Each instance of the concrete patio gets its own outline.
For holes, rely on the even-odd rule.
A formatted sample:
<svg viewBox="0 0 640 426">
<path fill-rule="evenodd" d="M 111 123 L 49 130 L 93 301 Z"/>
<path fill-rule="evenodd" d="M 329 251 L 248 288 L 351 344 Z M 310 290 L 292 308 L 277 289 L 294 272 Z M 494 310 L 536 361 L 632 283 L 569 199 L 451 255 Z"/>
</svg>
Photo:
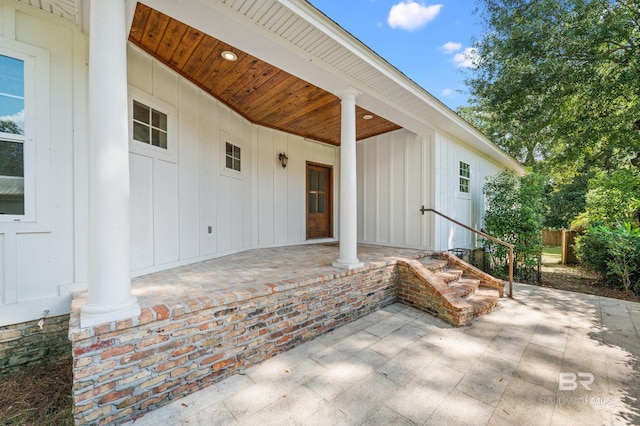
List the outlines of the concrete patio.
<svg viewBox="0 0 640 426">
<path fill-rule="evenodd" d="M 310 425 L 411 424 L 538 424 L 543 425 L 640 424 L 640 304 L 526 285 L 516 285 L 516 300 L 502 299 L 494 312 L 481 318 L 468 328 L 453 328 L 427 314 L 396 303 L 277 356 L 261 364 L 149 413 L 128 425 L 297 424 Z"/>
</svg>

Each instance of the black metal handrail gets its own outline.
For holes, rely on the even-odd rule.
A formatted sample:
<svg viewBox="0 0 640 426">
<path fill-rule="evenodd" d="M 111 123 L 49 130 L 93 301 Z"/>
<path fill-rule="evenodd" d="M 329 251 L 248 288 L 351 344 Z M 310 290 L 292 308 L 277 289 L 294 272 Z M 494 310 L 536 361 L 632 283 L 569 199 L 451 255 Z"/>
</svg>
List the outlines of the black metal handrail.
<svg viewBox="0 0 640 426">
<path fill-rule="evenodd" d="M 505 242 L 499 239 L 489 235 L 483 232 L 470 227 L 452 218 L 441 213 L 434 209 L 430 208 L 426 208 L 425 209 L 423 205 L 420 210 L 423 216 L 425 212 L 432 212 L 456 224 L 489 240 L 506 247 L 509 249 L 509 297 L 513 299 L 513 276 L 514 250 L 514 245 Z"/>
</svg>

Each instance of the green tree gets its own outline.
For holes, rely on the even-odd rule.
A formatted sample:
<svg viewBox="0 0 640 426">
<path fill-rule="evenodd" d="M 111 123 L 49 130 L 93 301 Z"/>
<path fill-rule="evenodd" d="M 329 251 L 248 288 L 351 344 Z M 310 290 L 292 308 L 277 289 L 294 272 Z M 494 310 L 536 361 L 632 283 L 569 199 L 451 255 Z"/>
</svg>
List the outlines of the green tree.
<svg viewBox="0 0 640 426">
<path fill-rule="evenodd" d="M 585 210 L 589 179 L 593 174 L 582 174 L 560 181 L 556 180 L 552 182 L 548 181 L 545 193 L 545 210 L 544 227 L 552 229 L 568 229 L 573 220 Z"/>
<path fill-rule="evenodd" d="M 18 142 L 13 142 L 0 140 L 0 176 L 11 176 L 24 177 L 23 144 Z M 8 120 L 0 120 L 0 132 L 22 135 L 22 131 L 15 122 Z"/>
<path fill-rule="evenodd" d="M 585 174 L 594 169 L 614 170 L 640 153 L 640 134 L 633 126 L 640 118 L 640 3 L 636 0 L 478 0 L 478 9 L 487 29 L 476 45 L 476 66 L 466 80 L 470 93 L 470 107 L 460 109 L 459 113 L 481 129 L 500 146 L 527 165 L 554 178 L 567 173 Z"/>
<path fill-rule="evenodd" d="M 0 132 L 22 135 L 24 133 L 23 132 L 20 128 L 14 121 L 8 120 L 0 120 Z"/>
<path fill-rule="evenodd" d="M 585 211 L 579 215 L 572 225 L 573 229 L 586 229 L 593 223 L 615 224 L 627 221 L 638 223 L 640 219 L 640 169 L 629 167 L 625 167 L 608 173 L 600 172 L 589 181 L 589 187 L 586 197 Z"/>
<path fill-rule="evenodd" d="M 522 281 L 536 281 L 540 278 L 537 274 L 540 263 L 542 244 L 542 238 L 541 234 L 543 217 L 543 206 L 541 202 L 544 194 L 544 180 L 541 176 L 534 174 L 527 174 L 523 176 L 518 176 L 512 171 L 506 170 L 486 181 L 484 188 L 487 204 L 484 219 L 484 229 L 488 234 L 514 245 L 514 255 L 516 263 L 514 267 L 514 277 Z M 504 247 L 485 239 L 485 246 L 491 254 L 496 274 L 506 277 L 508 269 L 508 250 Z"/>
</svg>

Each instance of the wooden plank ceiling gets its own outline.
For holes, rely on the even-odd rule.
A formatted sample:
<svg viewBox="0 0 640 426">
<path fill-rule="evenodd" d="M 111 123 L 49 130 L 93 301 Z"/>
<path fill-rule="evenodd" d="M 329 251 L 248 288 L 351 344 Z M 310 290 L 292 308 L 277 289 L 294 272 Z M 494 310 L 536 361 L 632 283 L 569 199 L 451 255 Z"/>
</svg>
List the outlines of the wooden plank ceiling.
<svg viewBox="0 0 640 426">
<path fill-rule="evenodd" d="M 160 61 L 216 98 L 253 123 L 338 146 L 340 142 L 341 115 L 340 110 L 340 99 L 336 96 L 185 24 L 142 4 L 137 4 L 129 40 Z M 357 107 L 356 115 L 357 141 L 398 129 L 398 125 L 377 116 L 362 108 Z M 229 61 L 222 58 L 222 51 L 231 51 L 237 55 L 237 61 Z M 372 115 L 373 119 L 365 120 L 365 115 Z"/>
</svg>

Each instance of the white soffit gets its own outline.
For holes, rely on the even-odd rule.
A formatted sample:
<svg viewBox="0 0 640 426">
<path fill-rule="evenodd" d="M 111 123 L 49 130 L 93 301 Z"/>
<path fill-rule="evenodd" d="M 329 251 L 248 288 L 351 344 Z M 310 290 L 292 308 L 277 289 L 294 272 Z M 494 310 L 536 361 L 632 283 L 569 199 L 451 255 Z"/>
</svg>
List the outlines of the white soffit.
<svg viewBox="0 0 640 426">
<path fill-rule="evenodd" d="M 44 11 L 76 23 L 76 0 L 18 0 L 19 2 L 36 7 Z"/>
<path fill-rule="evenodd" d="M 487 155 L 509 164 L 513 167 L 521 168 L 518 162 L 501 150 L 487 138 L 437 99 L 402 73 L 307 2 L 298 0 L 217 0 L 250 20 L 254 23 L 294 45 L 301 50 L 321 61 L 333 70 L 338 70 L 365 94 L 364 100 L 359 98 L 358 104 L 421 134 L 424 129 L 407 126 L 406 122 L 387 109 L 390 104 L 395 109 L 420 121 L 427 127 L 434 126 L 441 129 Z M 373 95 L 381 104 L 366 98 L 366 94 Z M 380 108 L 386 110 L 380 113 Z"/>
<path fill-rule="evenodd" d="M 330 92 L 336 93 L 348 86 L 354 86 L 363 93 L 358 99 L 358 105 L 399 125 L 418 134 L 426 134 L 438 129 L 445 132 L 494 160 L 517 169 L 522 169 L 517 161 L 501 150 L 486 137 L 421 87 L 304 0 L 146 0 L 146 4 L 158 10 Z"/>
</svg>

